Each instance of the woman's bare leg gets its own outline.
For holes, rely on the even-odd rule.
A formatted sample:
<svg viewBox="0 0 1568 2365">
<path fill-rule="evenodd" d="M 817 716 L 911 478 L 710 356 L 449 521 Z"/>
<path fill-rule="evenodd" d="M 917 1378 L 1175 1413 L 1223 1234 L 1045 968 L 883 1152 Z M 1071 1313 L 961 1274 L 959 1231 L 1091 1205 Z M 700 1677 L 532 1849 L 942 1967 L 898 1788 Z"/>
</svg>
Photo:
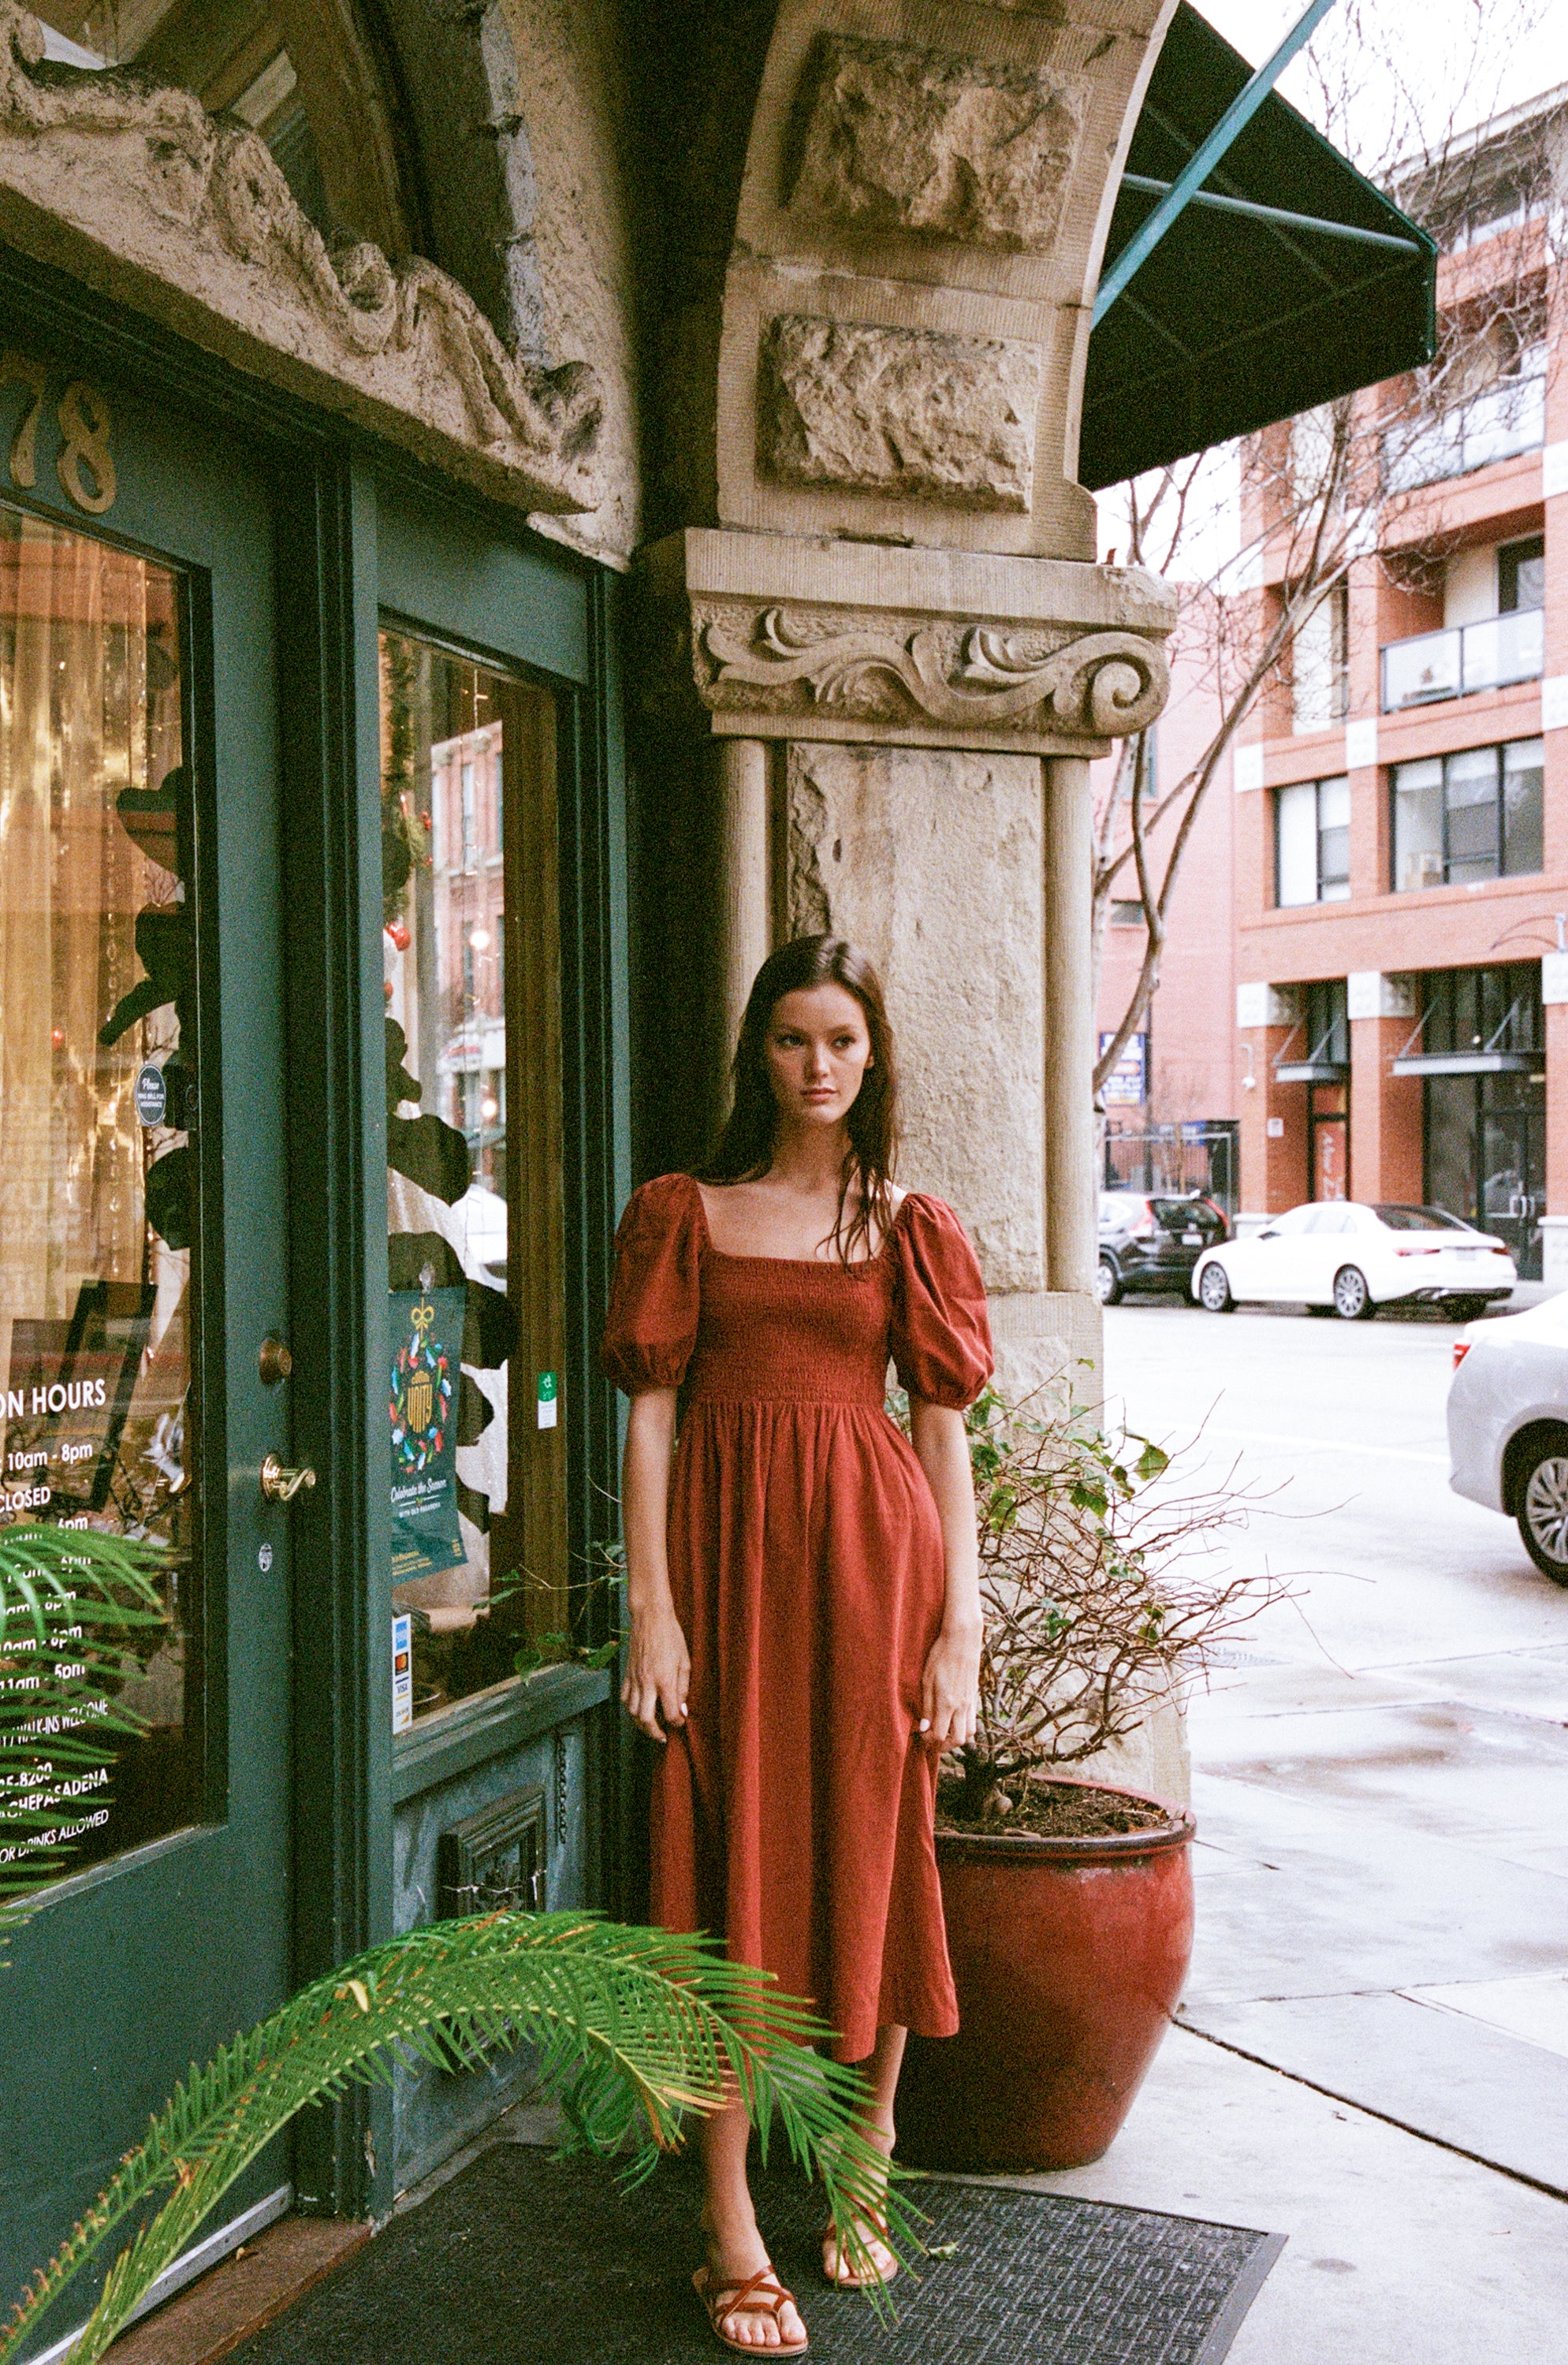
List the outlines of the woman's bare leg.
<svg viewBox="0 0 1568 2365">
<path fill-rule="evenodd" d="M 871 2094 L 859 2123 L 861 2133 L 876 2148 L 890 2158 L 895 2136 L 894 2101 L 907 2039 L 907 2028 L 890 2023 L 879 2030 L 876 2046 L 862 2067 Z M 853 2286 L 861 2280 L 850 2259 L 842 2255 L 836 2236 L 830 2227 L 823 2243 L 823 2267 L 830 2282 Z M 897 2264 L 890 2251 L 877 2235 L 874 2225 L 860 2218 L 857 2226 L 869 2252 L 872 2270 L 880 2277 L 890 2275 Z"/>
<path fill-rule="evenodd" d="M 707 2243 L 709 2270 L 716 2283 L 740 2285 L 770 2262 L 758 2229 L 745 2173 L 750 2124 L 745 2110 L 738 2105 L 702 2120 L 699 2141 L 704 2174 L 703 2229 Z M 763 2349 L 778 2348 L 781 2341 L 793 2344 L 804 2338 L 804 2326 L 792 2305 L 786 2304 L 778 2320 L 760 2308 L 744 2307 L 719 2319 L 726 2337 Z"/>
</svg>

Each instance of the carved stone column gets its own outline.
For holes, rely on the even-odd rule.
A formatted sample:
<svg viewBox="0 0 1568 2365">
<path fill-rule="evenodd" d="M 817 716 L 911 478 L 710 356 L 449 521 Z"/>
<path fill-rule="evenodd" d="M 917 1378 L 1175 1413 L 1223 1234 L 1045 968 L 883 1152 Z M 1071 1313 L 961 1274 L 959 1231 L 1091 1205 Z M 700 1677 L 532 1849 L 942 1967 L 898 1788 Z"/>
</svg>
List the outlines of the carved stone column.
<svg viewBox="0 0 1568 2365">
<path fill-rule="evenodd" d="M 683 526 L 644 553 L 648 693 L 660 712 L 648 845 L 666 876 L 665 940 L 696 979 L 701 944 L 724 945 L 724 1000 L 739 991 L 740 908 L 756 913 L 754 790 L 727 787 L 713 824 L 681 836 L 681 731 L 771 745 L 770 901 L 776 935 L 831 928 L 862 941 L 885 975 L 905 1061 L 905 1180 L 948 1196 L 972 1231 L 991 1290 L 1005 1386 L 1015 1394 L 1098 1348 L 1088 951 L 1088 763 L 1161 710 L 1173 600 L 1142 573 L 1094 566 L 1094 503 L 1075 479 L 1079 407 L 1095 287 L 1126 140 L 1175 0 L 775 0 L 724 52 L 724 72 L 694 78 L 678 132 L 682 159 L 746 151 L 725 211 L 673 250 L 660 408 L 665 479 Z M 683 1162 L 715 1112 L 683 1109 L 658 1152 Z M 711 1021 L 693 985 L 683 1035 L 695 1042 Z M 711 848 L 734 845 L 718 875 L 702 881 Z M 692 205 L 713 193 L 692 166 Z"/>
<path fill-rule="evenodd" d="M 1018 1393 L 1097 1349 L 1089 939 L 1089 762 L 1164 704 L 1171 598 L 1144 574 L 1060 561 L 691 529 L 644 555 L 649 689 L 664 718 L 704 729 L 723 744 L 713 841 L 717 863 L 702 906 L 685 901 L 686 927 L 712 932 L 732 1038 L 746 987 L 769 941 L 829 928 L 862 943 L 884 972 L 904 1055 L 905 1180 L 952 1199 L 972 1231 L 991 1289 L 1004 1385 Z"/>
</svg>

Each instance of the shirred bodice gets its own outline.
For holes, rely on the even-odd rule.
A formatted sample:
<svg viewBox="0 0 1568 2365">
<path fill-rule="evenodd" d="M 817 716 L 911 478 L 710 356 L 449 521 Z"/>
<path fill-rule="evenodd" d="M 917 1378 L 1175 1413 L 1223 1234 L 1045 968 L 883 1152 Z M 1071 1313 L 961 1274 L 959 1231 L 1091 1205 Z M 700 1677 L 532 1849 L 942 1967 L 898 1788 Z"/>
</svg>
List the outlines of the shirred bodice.
<svg viewBox="0 0 1568 2365">
<path fill-rule="evenodd" d="M 627 1394 L 687 1385 L 689 1402 L 783 1402 L 882 1405 L 890 1360 L 904 1387 L 928 1401 L 961 1409 L 976 1398 L 993 1367 L 983 1283 L 967 1237 L 951 1208 L 927 1194 L 907 1193 L 876 1256 L 850 1269 L 835 1261 L 725 1256 L 711 1247 L 700 1187 L 690 1176 L 677 1172 L 643 1185 L 630 1199 L 618 1231 L 616 1268 L 603 1343 L 604 1368 Z"/>
<path fill-rule="evenodd" d="M 700 1267 L 700 1310 L 686 1380 L 689 1401 L 777 1401 L 858 1403 L 879 1407 L 884 1403 L 892 1315 L 890 1261 L 887 1247 L 857 1271 L 824 1262 L 724 1256 L 704 1244 Z"/>
</svg>

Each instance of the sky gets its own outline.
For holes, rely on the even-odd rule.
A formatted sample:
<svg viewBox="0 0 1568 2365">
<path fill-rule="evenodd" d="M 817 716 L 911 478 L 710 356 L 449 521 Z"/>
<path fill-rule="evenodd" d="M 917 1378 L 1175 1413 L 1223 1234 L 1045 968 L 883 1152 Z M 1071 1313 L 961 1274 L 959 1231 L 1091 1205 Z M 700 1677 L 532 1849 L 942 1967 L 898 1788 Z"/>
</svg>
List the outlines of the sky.
<svg viewBox="0 0 1568 2365">
<path fill-rule="evenodd" d="M 1278 86 L 1284 96 L 1362 161 L 1407 151 L 1423 126 L 1465 129 L 1568 80 L 1568 9 L 1562 0 L 1337 0 L 1304 52 L 1286 70 Z M 1307 0 L 1196 0 L 1201 13 L 1252 66 L 1262 62 L 1303 12 Z M 1327 123 L 1320 76 L 1326 71 L 1338 88 L 1354 83 L 1347 120 Z M 1342 75 L 1343 62 L 1352 43 L 1357 60 L 1354 76 Z"/>
</svg>

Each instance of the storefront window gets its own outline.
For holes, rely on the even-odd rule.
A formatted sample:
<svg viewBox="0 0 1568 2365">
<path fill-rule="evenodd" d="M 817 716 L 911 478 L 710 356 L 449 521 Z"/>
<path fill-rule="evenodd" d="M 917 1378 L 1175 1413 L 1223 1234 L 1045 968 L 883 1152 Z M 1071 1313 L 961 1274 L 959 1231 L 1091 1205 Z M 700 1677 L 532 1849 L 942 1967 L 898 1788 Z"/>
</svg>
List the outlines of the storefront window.
<svg viewBox="0 0 1568 2365">
<path fill-rule="evenodd" d="M 388 1396 L 395 1610 L 410 1618 L 411 1716 L 425 1715 L 512 1676 L 529 1636 L 565 1629 L 565 1515 L 560 1371 L 563 1326 L 553 701 L 547 692 L 394 628 L 381 638 L 384 917 L 392 1362 Z"/>
<path fill-rule="evenodd" d="M 195 1104 L 191 809 L 184 761 L 182 582 L 170 569 L 0 506 L 0 1374 L 4 1379 L 4 1520 L 32 1519 L 157 1541 L 171 1548 L 163 1582 L 169 1625 L 151 1631 L 121 1701 L 143 1721 L 140 1737 L 124 1742 L 103 1805 L 84 1799 L 63 1810 L 58 1836 L 88 1864 L 196 1820 L 199 1792 L 199 1608 L 188 1396 L 193 1361 L 194 1160 L 187 1129 Z"/>
</svg>

